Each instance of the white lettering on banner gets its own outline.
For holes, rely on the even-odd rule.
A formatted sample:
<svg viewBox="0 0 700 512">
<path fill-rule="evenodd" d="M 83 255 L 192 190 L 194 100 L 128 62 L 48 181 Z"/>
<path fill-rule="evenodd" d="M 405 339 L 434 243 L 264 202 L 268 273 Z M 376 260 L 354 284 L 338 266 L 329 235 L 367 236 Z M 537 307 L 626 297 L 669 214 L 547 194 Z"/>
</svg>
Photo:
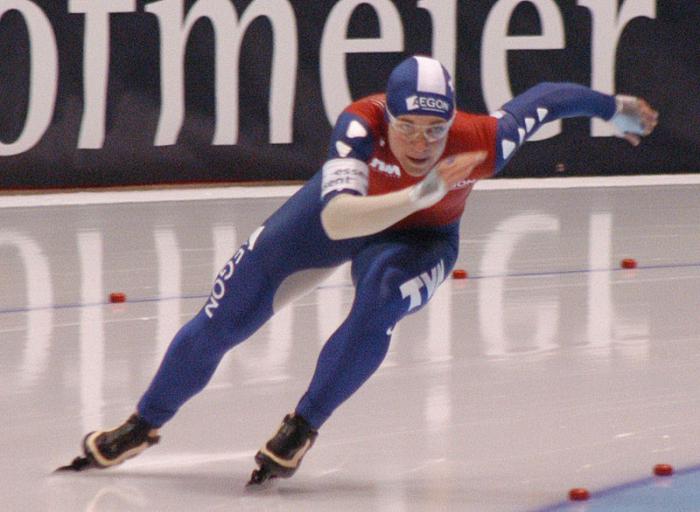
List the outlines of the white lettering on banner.
<svg viewBox="0 0 700 512">
<path fill-rule="evenodd" d="M 458 0 L 419 0 L 417 6 L 421 9 L 427 10 L 431 18 L 432 26 L 432 56 L 440 61 L 449 72 L 452 77 L 456 76 L 455 69 L 457 38 L 457 20 L 458 18 L 457 7 Z"/>
<path fill-rule="evenodd" d="M 270 121 L 270 142 L 275 143 L 292 143 L 292 125 L 297 63 L 297 52 L 296 20 L 291 6 L 284 0 L 254 0 L 245 11 L 239 23 L 236 12 L 230 0 L 199 0 L 191 8 L 183 21 L 184 0 L 162 0 L 148 4 L 145 9 L 158 17 L 161 33 L 161 85 L 162 109 L 155 139 L 155 146 L 171 145 L 175 144 L 184 119 L 185 104 L 184 81 L 184 58 L 188 37 L 195 23 L 202 18 L 207 18 L 214 26 L 216 54 L 216 124 L 213 145 L 229 145 L 237 143 L 239 119 L 238 112 L 238 72 L 240 47 L 246 30 L 257 17 L 265 17 L 272 26 L 274 40 L 269 111 Z"/>
<path fill-rule="evenodd" d="M 236 145 L 239 137 L 239 57 L 244 36 L 254 21 L 262 17 L 269 23 L 272 36 L 272 57 L 269 99 L 270 144 L 292 144 L 296 78 L 299 57 L 296 15 L 290 0 L 251 0 L 240 16 L 231 0 L 158 0 L 145 4 L 144 12 L 158 19 L 160 42 L 160 68 L 161 108 L 154 139 L 154 146 L 176 145 L 185 117 L 185 54 L 190 34 L 195 24 L 206 18 L 213 27 L 215 70 L 215 128 L 212 145 Z M 319 56 L 321 96 L 328 120 L 332 124 L 352 98 L 346 72 L 346 55 L 357 53 L 398 53 L 404 50 L 404 30 L 400 12 L 392 0 L 337 0 L 323 26 Z M 481 48 L 481 85 L 487 109 L 493 111 L 512 98 L 507 57 L 508 50 L 565 49 L 564 22 L 560 8 L 555 0 L 496 0 L 484 24 Z M 50 20 L 40 7 L 30 0 L 5 0 L 0 5 L 0 20 L 8 11 L 17 11 L 26 25 L 29 39 L 30 81 L 28 85 L 28 107 L 23 129 L 15 142 L 0 142 L 0 156 L 12 156 L 28 151 L 41 141 L 55 114 L 59 72 L 57 43 Z M 110 16 L 115 13 L 131 13 L 141 17 L 136 0 L 68 0 L 68 13 L 84 13 L 83 110 L 77 147 L 81 149 L 101 149 L 105 140 L 110 51 L 119 50 L 110 47 Z M 656 18 L 656 0 L 577 0 L 577 5 L 590 10 L 592 22 L 591 49 L 591 87 L 606 93 L 615 94 L 615 59 L 621 35 L 632 20 L 641 17 Z M 419 0 L 415 7 L 428 12 L 431 21 L 432 53 L 459 79 L 455 69 L 458 28 L 458 0 Z M 536 9 L 542 29 L 539 35 L 516 36 L 507 34 L 511 19 L 518 6 L 526 1 Z M 375 11 L 380 36 L 372 38 L 348 38 L 348 27 L 355 10 L 361 7 Z M 560 133 L 562 124 L 558 121 L 542 126 L 530 140 L 543 140 Z M 601 120 L 592 120 L 591 131 L 593 137 L 611 136 L 613 130 Z M 417 96 L 411 107 L 446 109 L 445 104 Z"/>
<path fill-rule="evenodd" d="M 29 0 L 4 0 L 0 5 L 0 19 L 9 11 L 18 11 L 23 18 L 28 31 L 31 54 L 29 97 L 28 111 L 23 130 L 15 142 L 7 144 L 0 141 L 0 156 L 10 156 L 20 154 L 29 150 L 40 141 L 51 122 L 54 112 L 58 86 L 58 51 L 54 33 L 49 20 L 43 11 Z"/>
<path fill-rule="evenodd" d="M 625 0 L 618 9 L 618 0 L 578 0 L 578 4 L 590 10 L 592 19 L 592 65 L 591 88 L 613 95 L 616 91 L 615 86 L 615 62 L 618 42 L 626 25 L 635 18 L 640 17 L 656 18 L 656 0 Z M 596 137 L 614 136 L 614 130 L 612 126 L 600 119 L 593 119 L 591 129 L 591 135 Z"/>
<path fill-rule="evenodd" d="M 486 105 L 489 111 L 495 111 L 512 98 L 513 94 L 510 85 L 507 57 L 508 50 L 529 50 L 561 49 L 565 48 L 565 40 L 562 16 L 554 0 L 531 0 L 530 2 L 537 10 L 541 21 L 542 35 L 514 36 L 508 35 L 508 29 L 513 12 L 524 0 L 498 0 L 490 12 L 485 23 L 481 50 L 482 88 Z M 544 124 L 529 140 L 543 140 L 561 133 L 561 121 Z"/>
<path fill-rule="evenodd" d="M 324 28 L 321 43 L 320 55 L 321 89 L 324 107 L 329 123 L 332 125 L 343 110 L 352 100 L 346 72 L 346 53 L 382 53 L 403 51 L 403 27 L 399 13 L 395 5 L 389 0 L 375 0 L 369 3 L 365 0 L 340 0 L 334 6 L 329 15 Z M 377 14 L 380 38 L 348 38 L 346 34 L 353 11 L 362 4 L 371 6 Z"/>
<path fill-rule="evenodd" d="M 552 0 L 528 0 L 537 10 L 542 24 L 542 34 L 538 36 L 508 36 L 508 29 L 511 17 L 516 7 L 525 0 L 499 0 L 490 12 L 485 24 L 481 55 L 482 87 L 488 111 L 495 111 L 513 97 L 508 74 L 507 50 L 524 50 L 561 49 L 565 48 L 563 21 L 557 4 Z M 627 0 L 618 8 L 618 0 L 578 0 L 578 4 L 590 10 L 593 22 L 592 47 L 592 72 L 591 87 L 605 93 L 614 94 L 615 60 L 618 41 L 626 25 L 636 17 L 656 18 L 656 0 Z M 561 132 L 561 121 L 544 124 L 529 140 L 534 141 L 551 138 Z M 591 135 L 596 137 L 613 135 L 614 129 L 600 119 L 593 119 Z"/>
<path fill-rule="evenodd" d="M 110 45 L 109 14 L 114 13 L 121 13 L 132 12 L 136 11 L 136 0 L 69 0 L 69 13 L 85 13 L 84 54 L 83 72 L 84 80 L 84 109 L 78 145 L 79 148 L 90 149 L 97 149 L 103 147 L 105 135 L 105 121 L 107 89 L 107 82 L 109 74 L 109 55 Z"/>
<path fill-rule="evenodd" d="M 445 270 L 444 261 L 440 260 L 438 264 L 429 271 L 431 272 L 425 272 L 416 277 L 405 282 L 399 288 L 404 299 L 408 298 L 410 299 L 408 311 L 415 309 L 423 304 L 420 288 L 426 287 L 426 302 L 430 300 L 440 284 L 444 281 L 445 275 Z"/>
<path fill-rule="evenodd" d="M 230 260 L 226 263 L 224 267 L 217 275 L 208 300 L 204 308 L 205 313 L 211 320 L 215 311 L 220 306 L 220 300 L 225 296 L 227 289 L 226 283 L 233 276 L 236 267 L 240 262 L 246 253 L 253 251 L 256 242 L 265 227 L 264 225 L 256 229 L 250 236 L 248 240 L 244 245 L 240 247 Z"/>
</svg>

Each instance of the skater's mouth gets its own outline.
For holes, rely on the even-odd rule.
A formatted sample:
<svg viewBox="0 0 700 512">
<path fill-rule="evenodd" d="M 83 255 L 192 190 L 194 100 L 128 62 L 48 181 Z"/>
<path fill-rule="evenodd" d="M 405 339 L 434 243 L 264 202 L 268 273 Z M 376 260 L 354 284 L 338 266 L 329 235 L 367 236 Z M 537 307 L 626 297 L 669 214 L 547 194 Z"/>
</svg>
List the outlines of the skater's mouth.
<svg viewBox="0 0 700 512">
<path fill-rule="evenodd" d="M 430 159 L 430 157 L 426 157 L 418 158 L 407 155 L 407 159 L 408 159 L 410 163 L 418 167 L 420 167 L 428 163 Z"/>
</svg>

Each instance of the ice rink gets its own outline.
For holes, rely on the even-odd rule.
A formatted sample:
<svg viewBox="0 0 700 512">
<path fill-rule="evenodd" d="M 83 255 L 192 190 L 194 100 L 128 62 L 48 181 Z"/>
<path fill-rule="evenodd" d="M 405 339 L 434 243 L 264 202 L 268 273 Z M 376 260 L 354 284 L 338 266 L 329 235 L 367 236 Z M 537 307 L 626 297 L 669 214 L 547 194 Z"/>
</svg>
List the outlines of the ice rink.
<svg viewBox="0 0 700 512">
<path fill-rule="evenodd" d="M 285 198 L 288 188 L 180 191 L 0 197 L 0 410 L 2 417 L 0 488 L 3 510 L 67 512 L 128 511 L 479 511 L 699 510 L 700 416 L 700 180 L 689 176 L 670 177 L 522 181 L 514 188 L 496 180 L 479 185 L 466 205 L 458 267 L 469 272 L 468 280 L 446 279 L 427 308 L 398 324 L 384 366 L 327 422 L 296 476 L 259 490 L 246 489 L 254 454 L 304 392 L 323 341 L 342 320 L 354 296 L 347 267 L 342 267 L 326 283 L 284 310 L 254 336 L 226 356 L 209 386 L 164 427 L 160 444 L 116 469 L 52 475 L 52 470 L 76 457 L 85 432 L 121 423 L 132 412 L 176 330 L 205 303 L 215 275 L 244 240 Z M 568 490 L 587 487 L 590 501 L 567 505 Z M 664 478 L 651 476 L 653 465 L 671 463 L 678 474 Z M 109 304 L 108 295 L 119 290 L 127 295 L 125 304 Z M 623 258 L 635 258 L 637 269 L 620 269 Z M 682 479 L 696 478 L 685 490 Z"/>
</svg>

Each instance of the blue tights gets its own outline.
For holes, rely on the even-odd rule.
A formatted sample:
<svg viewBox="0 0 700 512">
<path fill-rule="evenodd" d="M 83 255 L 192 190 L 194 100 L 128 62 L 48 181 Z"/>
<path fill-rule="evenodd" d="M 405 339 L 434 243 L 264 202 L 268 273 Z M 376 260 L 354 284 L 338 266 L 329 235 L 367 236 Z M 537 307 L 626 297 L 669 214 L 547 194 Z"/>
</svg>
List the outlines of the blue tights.
<svg viewBox="0 0 700 512">
<path fill-rule="evenodd" d="M 282 282 L 293 273 L 307 269 L 333 267 L 350 260 L 356 294 L 349 315 L 327 341 L 322 349 L 310 385 L 294 411 L 318 429 L 340 404 L 352 395 L 377 369 L 387 353 L 393 326 L 405 315 L 416 311 L 426 304 L 439 284 L 454 266 L 458 249 L 458 225 L 407 231 L 386 231 L 372 236 L 336 241 L 327 238 L 320 223 L 320 172 L 267 220 L 232 257 L 218 275 L 209 298 L 198 314 L 182 327 L 172 341 L 152 382 L 138 404 L 139 414 L 154 427 L 159 427 L 172 418 L 182 405 L 206 386 L 226 352 L 249 337 L 272 316 L 275 293 Z"/>
</svg>

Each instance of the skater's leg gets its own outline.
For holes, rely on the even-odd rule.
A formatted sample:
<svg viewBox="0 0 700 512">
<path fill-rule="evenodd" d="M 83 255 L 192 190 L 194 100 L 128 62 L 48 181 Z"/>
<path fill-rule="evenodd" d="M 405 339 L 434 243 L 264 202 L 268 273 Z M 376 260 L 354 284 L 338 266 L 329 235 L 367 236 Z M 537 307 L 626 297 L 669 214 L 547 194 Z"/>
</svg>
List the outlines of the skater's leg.
<svg viewBox="0 0 700 512">
<path fill-rule="evenodd" d="M 251 335 L 280 307 L 302 291 L 303 287 L 326 275 L 329 269 L 347 261 L 361 244 L 360 240 L 332 241 L 325 235 L 319 217 L 322 204 L 320 199 L 321 177 L 320 173 L 303 187 L 266 221 L 234 255 L 218 275 L 209 298 L 198 314 L 180 330 L 171 343 L 151 384 L 138 405 L 136 413 L 116 429 L 89 433 L 84 442 L 84 457 L 79 457 L 63 469 L 78 470 L 94 467 L 110 467 L 140 452 L 157 441 L 158 428 L 171 418 L 183 403 L 203 388 L 210 379 L 225 352 Z"/>
<path fill-rule="evenodd" d="M 298 296 L 311 289 L 324 280 L 332 270 L 321 268 L 301 271 L 286 278 L 269 300 L 270 291 L 261 286 L 261 293 L 253 294 L 251 301 L 257 303 L 258 309 L 248 310 L 241 316 L 216 312 L 225 318 L 224 324 L 232 324 L 225 328 L 215 322 L 207 316 L 206 306 L 178 332 L 168 348 L 160 367 L 150 386 L 139 402 L 137 413 L 152 425 L 157 428 L 169 420 L 183 403 L 206 386 L 224 355 L 231 348 L 247 338 L 275 312 Z M 246 299 L 238 293 L 235 297 L 238 303 Z M 224 303 L 220 301 L 219 308 L 223 307 Z"/>
<path fill-rule="evenodd" d="M 262 276 L 256 268 L 252 257 L 244 255 L 237 266 L 234 262 L 235 255 L 219 275 L 213 289 L 212 294 L 198 314 L 182 327 L 172 341 L 151 384 L 139 402 L 137 410 L 140 416 L 154 427 L 159 427 L 169 420 L 188 399 L 203 389 L 213 375 L 220 361 L 228 350 L 245 339 L 258 329 L 272 315 L 272 298 L 276 284 Z"/>
<path fill-rule="evenodd" d="M 200 312 L 178 332 L 167 351 L 159 369 L 150 386 L 138 404 L 138 414 L 154 427 L 160 427 L 172 417 L 183 403 L 202 389 L 210 379 L 223 356 L 230 349 L 250 336 L 269 319 L 273 312 L 299 294 L 302 288 L 312 286 L 335 266 L 347 260 L 360 243 L 356 241 L 334 242 L 327 238 L 320 222 L 320 174 L 291 198 L 260 227 L 227 263 L 218 275 L 209 298 Z"/>
<path fill-rule="evenodd" d="M 296 413 L 306 419 L 317 430 L 338 406 L 355 392 L 378 369 L 388 350 L 393 327 L 404 315 L 417 311 L 426 304 L 444 278 L 453 268 L 457 253 L 456 228 L 443 236 L 406 237 L 398 236 L 385 241 L 369 245 L 353 260 L 353 278 L 356 283 L 356 295 L 351 311 L 346 319 L 326 343 L 319 357 L 315 373 L 308 389 L 296 408 Z"/>
<path fill-rule="evenodd" d="M 355 299 L 349 316 L 327 342 L 320 354 L 316 370 L 308 390 L 297 406 L 294 415 L 286 416 L 276 435 L 261 448 L 256 457 L 259 468 L 253 472 L 249 484 L 259 484 L 272 477 L 287 477 L 292 476 L 316 438 L 318 429 L 336 408 L 359 388 L 380 365 L 388 349 L 391 328 L 406 314 L 417 310 L 428 301 L 446 274 L 453 267 L 457 252 L 456 226 L 445 233 L 431 233 L 416 232 L 409 235 L 385 235 L 374 237 L 355 256 L 353 262 L 353 279 L 356 285 Z"/>
</svg>

